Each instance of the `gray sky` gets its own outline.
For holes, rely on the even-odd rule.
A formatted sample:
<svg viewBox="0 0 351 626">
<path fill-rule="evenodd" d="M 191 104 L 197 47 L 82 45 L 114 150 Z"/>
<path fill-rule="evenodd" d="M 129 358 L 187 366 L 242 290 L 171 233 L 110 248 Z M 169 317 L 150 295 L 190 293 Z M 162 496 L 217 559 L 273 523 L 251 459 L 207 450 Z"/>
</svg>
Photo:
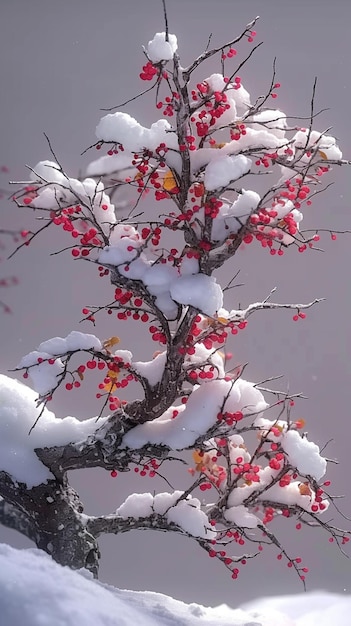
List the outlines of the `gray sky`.
<svg viewBox="0 0 351 626">
<path fill-rule="evenodd" d="M 163 25 L 160 0 L 60 0 L 0 0 L 0 69 L 1 75 L 0 164 L 9 166 L 11 179 L 26 178 L 25 166 L 50 157 L 43 133 L 48 133 L 57 154 L 68 173 L 74 176 L 89 160 L 79 156 L 84 148 L 94 142 L 94 129 L 101 116 L 100 108 L 114 105 L 136 94 L 145 85 L 137 78 L 144 60 L 141 49 Z M 281 260 L 251 246 L 224 268 L 220 275 L 227 281 L 238 269 L 244 286 L 233 292 L 228 306 L 262 299 L 277 285 L 276 300 L 301 302 L 324 296 L 328 300 L 308 313 L 306 321 L 293 324 L 290 312 L 264 313 L 250 319 L 249 327 L 231 346 L 238 362 L 248 362 L 247 377 L 255 381 L 283 373 L 291 390 L 304 392 L 310 399 L 299 405 L 298 416 L 306 419 L 311 439 L 322 445 L 332 438 L 327 450 L 329 456 L 340 460 L 340 465 L 330 467 L 334 493 L 346 494 L 341 507 L 349 515 L 351 494 L 348 476 L 351 368 L 349 355 L 351 335 L 348 269 L 350 265 L 350 238 L 346 235 L 333 244 L 327 235 L 322 241 L 323 253 L 300 254 L 291 249 Z M 168 0 L 170 32 L 176 33 L 184 65 L 203 50 L 212 31 L 215 46 L 235 36 L 257 14 L 261 18 L 256 30 L 264 45 L 242 74 L 244 85 L 254 97 L 265 92 L 270 82 L 273 57 L 277 56 L 277 78 L 282 85 L 276 105 L 289 115 L 308 115 L 313 79 L 318 75 L 317 108 L 328 107 L 320 122 L 319 130 L 332 126 L 346 157 L 350 158 L 349 104 L 351 100 L 348 59 L 351 6 L 348 0 L 215 0 Z M 158 590 L 186 601 L 233 605 L 261 594 L 299 592 L 300 584 L 291 572 L 276 561 L 274 550 L 246 565 L 237 581 L 196 546 L 184 538 L 141 532 L 102 539 L 101 579 L 124 588 Z M 55 231 L 31 248 L 23 250 L 1 271 L 18 275 L 21 284 L 5 294 L 14 314 L 1 317 L 1 372 L 14 367 L 21 356 L 52 335 L 65 335 L 72 329 L 92 330 L 79 325 L 81 307 L 90 303 L 103 303 L 112 294 L 107 281 L 95 280 L 95 268 L 80 262 L 73 263 L 68 255 L 48 256 L 51 251 L 60 249 L 65 240 Z M 302 556 L 311 570 L 307 580 L 308 587 L 350 592 L 350 565 L 320 531 L 297 534 L 293 525 L 276 523 L 275 528 L 285 544 Z M 112 481 L 107 472 L 87 470 L 71 477 L 85 502 L 87 513 L 111 513 L 131 490 L 146 490 L 150 487 L 129 474 Z M 334 184 L 305 214 L 304 227 L 350 229 L 349 205 L 350 173 L 344 168 L 333 173 Z M 150 358 L 150 344 L 136 324 L 114 324 L 101 316 L 96 331 L 103 339 L 113 334 L 122 335 L 124 348 L 134 348 L 136 358 Z M 79 395 L 61 394 L 53 406 L 58 415 L 75 414 L 81 418 L 91 414 L 95 390 L 94 385 Z M 32 216 L 2 201 L 1 226 L 27 226 Z M 127 110 L 145 125 L 155 119 L 151 97 L 134 101 Z M 2 530 L 0 538 L 18 546 L 26 544 L 19 535 Z M 178 468 L 171 477 L 178 488 L 186 479 Z M 202 79 L 218 68 L 209 62 Z M 154 489 L 165 490 L 164 483 L 153 484 Z M 348 525 L 336 515 L 338 523 Z"/>
</svg>

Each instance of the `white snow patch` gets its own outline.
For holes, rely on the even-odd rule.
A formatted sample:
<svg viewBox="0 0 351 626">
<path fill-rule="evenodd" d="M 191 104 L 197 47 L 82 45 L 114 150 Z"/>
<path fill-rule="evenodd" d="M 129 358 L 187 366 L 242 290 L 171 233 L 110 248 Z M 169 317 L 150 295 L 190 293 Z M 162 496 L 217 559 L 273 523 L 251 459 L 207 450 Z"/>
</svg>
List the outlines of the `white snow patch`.
<svg viewBox="0 0 351 626">
<path fill-rule="evenodd" d="M 214 316 L 223 304 L 223 292 L 215 277 L 202 274 L 197 274 L 193 275 L 187 275 L 179 277 L 176 281 L 172 282 L 170 286 L 170 292 L 172 299 L 181 304 L 193 306 L 206 315 Z"/>
<path fill-rule="evenodd" d="M 205 172 L 204 184 L 207 190 L 212 191 L 218 189 L 227 187 L 232 182 L 237 180 L 250 171 L 252 161 L 243 155 L 233 156 L 228 156 L 223 154 L 212 160 L 207 166 Z"/>
<path fill-rule="evenodd" d="M 199 436 L 204 434 L 216 423 L 218 412 L 221 410 L 233 412 L 240 411 L 245 415 L 262 411 L 267 405 L 261 392 L 254 387 L 252 383 L 238 379 L 233 386 L 230 381 L 220 380 L 213 380 L 194 387 L 186 405 L 172 406 L 162 415 L 153 421 L 138 425 L 127 433 L 123 439 L 123 446 L 137 449 L 149 443 L 166 445 L 175 450 L 191 447 Z M 178 415 L 173 419 L 174 411 L 178 411 Z"/>
<path fill-rule="evenodd" d="M 201 509 L 201 505 L 199 500 L 189 495 L 187 498 L 181 499 L 183 492 L 177 491 L 172 494 L 166 493 L 160 493 L 153 497 L 151 493 L 133 494 L 128 496 L 124 503 L 117 509 L 116 513 L 124 519 L 133 518 L 137 519 L 150 517 L 154 513 L 164 514 L 168 522 L 173 522 L 192 536 L 197 537 L 212 539 L 216 537 L 216 533 L 211 527 L 208 519 L 206 515 Z"/>
<path fill-rule="evenodd" d="M 147 50 L 147 54 L 150 59 L 153 63 L 158 63 L 161 61 L 167 61 L 172 59 L 178 47 L 177 44 L 177 37 L 173 34 L 168 34 L 168 41 L 166 41 L 166 35 L 164 31 L 160 33 L 156 33 L 153 39 L 148 43 Z"/>
<path fill-rule="evenodd" d="M 225 605 L 214 608 L 206 607 L 193 603 L 187 604 L 159 593 L 123 591 L 95 581 L 83 569 L 79 572 L 60 566 L 44 553 L 38 550 L 16 550 L 5 545 L 0 545 L 0 610 L 2 626 L 76 626 L 81 624 L 85 626 L 134 626 L 138 624 L 145 626 L 256 626 L 329 626 L 336 623 L 340 626 L 348 626 L 351 607 L 351 597 L 319 592 L 261 600 L 251 603 L 247 608 L 234 610 Z"/>
<path fill-rule="evenodd" d="M 162 352 L 156 356 L 153 360 L 146 362 L 133 362 L 133 368 L 142 376 L 147 379 L 150 385 L 153 386 L 160 382 L 162 379 L 162 377 L 167 358 L 167 352 Z"/>
<path fill-rule="evenodd" d="M 259 520 L 254 514 L 250 513 L 246 507 L 242 505 L 230 508 L 225 510 L 224 516 L 227 520 L 233 522 L 237 526 L 243 528 L 256 528 Z"/>
<path fill-rule="evenodd" d="M 311 476 L 318 480 L 322 478 L 326 472 L 327 464 L 326 460 L 320 456 L 320 450 L 317 444 L 308 440 L 307 437 L 303 437 L 296 431 L 290 430 L 285 433 L 281 439 L 281 444 L 288 456 L 291 464 L 302 474 Z"/>
<path fill-rule="evenodd" d="M 54 413 L 45 408 L 37 424 L 29 436 L 30 430 L 34 424 L 41 410 L 36 405 L 37 393 L 18 381 L 0 374 L 0 469 L 8 473 L 17 481 L 26 483 L 28 488 L 45 482 L 53 477 L 47 467 L 41 463 L 34 451 L 37 448 L 65 445 L 69 443 L 77 443 L 84 440 L 102 426 L 106 418 L 100 419 L 99 424 L 96 424 L 96 418 L 91 418 L 84 421 L 80 421 L 73 417 L 57 418 Z"/>
</svg>

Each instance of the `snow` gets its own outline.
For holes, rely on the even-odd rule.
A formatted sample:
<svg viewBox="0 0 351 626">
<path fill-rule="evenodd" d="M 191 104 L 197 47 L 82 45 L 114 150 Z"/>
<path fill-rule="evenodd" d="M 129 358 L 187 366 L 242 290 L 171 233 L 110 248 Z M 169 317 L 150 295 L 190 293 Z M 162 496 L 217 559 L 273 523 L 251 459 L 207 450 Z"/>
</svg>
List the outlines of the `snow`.
<svg viewBox="0 0 351 626">
<path fill-rule="evenodd" d="M 179 275 L 177 270 L 178 269 L 171 265 L 166 265 L 155 264 L 149 268 L 143 277 L 143 281 L 148 290 L 151 295 L 159 295 L 165 292 L 170 292 L 169 286 L 176 280 L 177 280 Z"/>
<path fill-rule="evenodd" d="M 233 385 L 230 381 L 220 380 L 213 380 L 194 387 L 186 405 L 168 407 L 163 415 L 153 421 L 138 425 L 127 433 L 123 439 L 123 445 L 130 448 L 140 448 L 148 443 L 155 444 L 163 444 L 169 446 L 172 450 L 182 449 L 192 446 L 200 436 L 204 434 L 216 423 L 218 413 L 223 410 L 231 412 L 242 411 L 244 415 L 255 413 L 264 410 L 267 406 L 260 391 L 255 388 L 252 383 L 239 379 Z M 173 414 L 175 410 L 179 411 L 177 417 L 173 419 Z"/>
<path fill-rule="evenodd" d="M 125 364 L 133 362 L 132 361 L 133 356 L 131 351 L 123 349 L 119 349 L 114 352 L 114 356 L 117 357 L 122 360 Z"/>
<path fill-rule="evenodd" d="M 158 63 L 161 61 L 167 61 L 172 59 L 177 49 L 177 37 L 173 34 L 168 34 L 168 41 L 166 41 L 166 36 L 165 31 L 161 33 L 156 33 L 153 39 L 148 43 L 147 50 L 147 54 L 150 60 L 154 63 Z"/>
<path fill-rule="evenodd" d="M 35 549 L 17 550 L 5 545 L 0 545 L 0 610 L 2 626 L 76 626 L 80 624 L 87 626 L 133 626 L 138 623 L 144 626 L 221 626 L 329 626 L 333 624 L 348 626 L 351 607 L 351 596 L 334 594 L 323 591 L 288 596 L 261 598 L 234 610 L 223 604 L 214 608 L 202 606 L 194 603 L 186 604 L 159 593 L 120 590 L 93 580 L 86 571 L 75 572 L 54 562 L 47 554 Z"/>
<path fill-rule="evenodd" d="M 102 117 L 96 128 L 96 136 L 99 141 L 122 144 L 125 150 L 131 153 L 140 152 L 145 148 L 151 151 L 155 151 L 160 144 L 164 143 L 173 150 L 179 150 L 179 146 L 177 136 L 169 122 L 164 119 L 159 119 L 148 128 L 144 127 L 127 113 L 117 111 Z M 166 163 L 181 172 L 181 158 L 179 154 L 168 152 L 165 158 Z"/>
<path fill-rule="evenodd" d="M 62 173 L 60 166 L 55 162 L 45 160 L 40 162 L 33 168 L 31 172 L 30 177 L 32 181 L 41 181 L 52 183 L 59 182 L 57 183 L 62 183 L 66 178 Z"/>
<path fill-rule="evenodd" d="M 213 539 L 216 537 L 216 533 L 210 526 L 207 516 L 200 508 L 200 501 L 196 498 L 189 497 L 185 500 L 182 500 L 168 510 L 166 514 L 168 521 L 175 523 L 192 536 L 207 539 Z"/>
<path fill-rule="evenodd" d="M 32 208 L 47 209 L 57 210 L 74 206 L 78 204 L 80 207 L 80 215 L 91 219 L 92 214 L 103 232 L 108 235 L 112 224 L 116 223 L 115 209 L 104 189 L 104 184 L 100 181 L 97 182 L 91 178 L 87 178 L 82 181 L 69 177 L 61 171 L 60 167 L 57 163 L 49 161 L 41 161 L 35 166 L 31 172 L 31 178 L 36 184 L 36 196 L 31 200 L 30 204 Z M 78 221 L 75 221 L 75 226 L 78 227 Z"/>
<path fill-rule="evenodd" d="M 180 274 L 182 275 L 197 274 L 199 271 L 199 260 L 193 257 L 189 258 L 186 254 L 182 259 L 180 267 Z"/>
<path fill-rule="evenodd" d="M 91 418 L 81 422 L 74 417 L 58 418 L 52 412 L 45 408 L 35 428 L 29 433 L 40 412 L 36 405 L 37 394 L 28 387 L 19 382 L 4 375 L 0 375 L 0 470 L 8 472 L 16 481 L 26 483 L 28 488 L 45 482 L 53 477 L 48 468 L 41 463 L 35 452 L 36 448 L 64 445 L 70 443 L 79 443 L 97 430 L 96 418 Z M 104 423 L 104 417 L 99 422 L 99 427 Z"/>
<path fill-rule="evenodd" d="M 220 207 L 218 215 L 213 219 L 211 235 L 212 241 L 224 242 L 232 233 L 237 233 L 238 231 L 257 207 L 260 201 L 260 196 L 254 191 L 242 189 L 235 202 L 231 205 L 225 203 Z"/>
<path fill-rule="evenodd" d="M 250 150 L 254 149 L 267 151 L 270 150 L 277 150 L 281 147 L 286 146 L 287 140 L 278 138 L 273 129 L 265 130 L 257 130 L 247 126 L 245 135 L 241 135 L 239 139 L 230 141 L 219 149 L 215 149 L 207 147 L 199 149 L 191 153 L 191 163 L 192 173 L 196 172 L 211 162 L 216 160 L 224 155 L 237 155 L 246 158 L 240 153 L 246 150 Z"/>
<path fill-rule="evenodd" d="M 116 514 L 124 519 L 133 518 L 138 519 L 148 517 L 152 515 L 153 511 L 153 497 L 151 493 L 146 493 L 136 494 L 136 493 L 128 496 L 124 503 L 116 510 Z"/>
<path fill-rule="evenodd" d="M 258 499 L 279 503 L 283 505 L 292 506 L 296 505 L 309 512 L 312 512 L 312 507 L 315 503 L 315 494 L 309 488 L 305 492 L 301 490 L 301 482 L 295 481 L 284 487 L 280 487 L 279 484 L 275 484 L 266 490 Z M 325 499 L 323 500 L 324 508 L 324 513 L 329 506 L 329 501 Z"/>
<path fill-rule="evenodd" d="M 326 591 L 314 591 L 303 594 L 295 595 L 287 595 L 278 597 L 264 598 L 259 599 L 244 605 L 244 610 L 260 611 L 264 611 L 268 609 L 273 605 L 278 610 L 288 614 L 291 618 L 293 626 L 330 626 L 333 624 L 336 626 L 348 626 L 350 621 L 351 601 L 351 595 L 333 593 Z"/>
<path fill-rule="evenodd" d="M 183 492 L 177 491 L 172 494 L 168 493 L 161 493 L 154 496 L 150 493 L 133 494 L 129 495 L 123 504 L 117 509 L 116 514 L 125 519 L 132 518 L 137 519 L 150 517 L 154 513 L 159 513 L 165 516 L 168 522 L 172 522 L 176 524 L 190 535 L 208 539 L 215 539 L 216 533 L 211 527 L 208 519 L 206 515 L 201 509 L 201 504 L 199 500 L 189 495 L 182 500 Z"/>
<path fill-rule="evenodd" d="M 317 480 L 320 480 L 325 474 L 327 467 L 327 462 L 324 458 L 320 456 L 320 450 L 317 444 L 308 440 L 307 437 L 301 437 L 297 431 L 291 430 L 284 434 L 281 440 L 281 444 L 288 456 L 291 464 L 296 467 L 301 474 L 307 475 L 311 476 Z"/>
<path fill-rule="evenodd" d="M 134 177 L 138 171 L 135 166 L 130 165 L 135 158 L 132 154 L 123 152 L 118 154 L 108 155 L 103 156 L 91 162 L 88 166 L 86 172 L 87 176 L 93 177 L 98 177 L 113 174 L 113 179 L 116 181 L 123 181 L 128 177 Z"/>
<path fill-rule="evenodd" d="M 167 357 L 167 352 L 162 352 L 154 357 L 153 360 L 146 362 L 133 362 L 133 369 L 143 377 L 146 378 L 151 386 L 154 386 L 161 381 L 165 366 Z"/>
<path fill-rule="evenodd" d="M 224 362 L 223 357 L 220 351 L 215 348 L 211 349 L 207 349 L 203 344 L 200 343 L 195 345 L 195 350 L 194 354 L 190 355 L 186 355 L 185 360 L 185 367 L 190 363 L 198 366 L 206 364 L 214 365 L 215 369 L 213 373 L 214 378 L 224 378 L 225 374 Z M 199 383 L 201 383 L 201 379 L 199 379 Z"/>
<path fill-rule="evenodd" d="M 95 335 L 84 333 L 77 331 L 71 331 L 65 338 L 55 337 L 43 342 L 39 345 L 38 350 L 50 353 L 52 355 L 63 355 L 70 351 L 94 349 L 95 350 L 102 350 L 102 346 L 100 340 Z"/>
<path fill-rule="evenodd" d="M 224 516 L 227 520 L 233 522 L 236 526 L 244 528 L 256 528 L 260 520 L 253 514 L 249 512 L 247 508 L 242 505 L 231 507 L 225 511 Z"/>
<path fill-rule="evenodd" d="M 199 273 L 195 275 L 182 276 L 170 284 L 170 292 L 172 299 L 181 304 L 190 305 L 199 309 L 199 311 L 209 316 L 215 316 L 223 304 L 223 292 L 215 277 Z"/>
<path fill-rule="evenodd" d="M 228 100 L 229 103 L 234 102 L 238 115 L 241 116 L 245 114 L 250 106 L 250 94 L 241 84 L 238 89 L 236 85 L 228 85 L 222 74 L 215 73 L 205 79 L 204 83 L 208 84 L 210 88 L 210 92 L 221 91 L 225 89 Z M 223 117 L 220 118 L 222 121 Z"/>
<path fill-rule="evenodd" d="M 310 132 L 308 129 L 298 131 L 294 136 L 293 140 L 295 147 L 305 149 L 311 147 L 317 148 L 320 153 L 322 159 L 342 159 L 342 152 L 336 144 L 336 139 L 330 135 L 326 135 L 314 130 Z"/>
<path fill-rule="evenodd" d="M 63 356 L 71 352 L 82 350 L 102 350 L 102 346 L 100 341 L 95 335 L 83 333 L 78 331 L 71 331 L 65 338 L 59 337 L 52 338 L 41 343 L 36 351 L 33 351 L 23 357 L 19 363 L 18 368 L 27 368 L 35 389 L 40 395 L 44 396 L 56 388 L 59 381 L 59 376 L 64 372 L 64 366 L 61 360 L 58 356 Z"/>
<path fill-rule="evenodd" d="M 165 316 L 173 320 L 179 311 L 176 303 L 194 306 L 206 315 L 214 316 L 223 304 L 223 295 L 220 285 L 216 282 L 216 278 L 198 272 L 199 267 L 196 259 L 183 259 L 180 271 L 171 264 L 152 263 L 152 261 L 147 259 L 146 254 L 138 251 L 143 242 L 136 230 L 131 226 L 119 224 L 112 231 L 109 240 L 111 245 L 105 247 L 101 252 L 98 259 L 101 264 L 117 267 L 119 273 L 129 278 L 142 281 L 150 294 L 157 297 L 156 303 Z"/>
<path fill-rule="evenodd" d="M 243 155 L 233 156 L 229 156 L 225 155 L 220 155 L 209 163 L 206 168 L 204 182 L 205 186 L 208 191 L 213 191 L 222 188 L 226 188 L 230 183 L 239 179 L 250 171 L 252 161 Z"/>
<path fill-rule="evenodd" d="M 258 124 L 251 124 L 250 127 L 254 129 L 259 129 L 263 127 L 269 129 L 271 133 L 275 135 L 279 139 L 284 138 L 285 134 L 285 130 L 287 126 L 286 115 L 279 110 L 263 110 L 253 116 L 253 120 Z"/>
<path fill-rule="evenodd" d="M 144 147 L 143 141 L 143 137 L 145 129 L 141 126 L 137 120 L 128 114 L 123 112 L 117 112 L 105 115 L 100 121 L 96 128 L 96 135 L 98 139 L 107 142 L 115 142 L 123 145 L 128 150 L 132 152 L 140 150 Z"/>
</svg>

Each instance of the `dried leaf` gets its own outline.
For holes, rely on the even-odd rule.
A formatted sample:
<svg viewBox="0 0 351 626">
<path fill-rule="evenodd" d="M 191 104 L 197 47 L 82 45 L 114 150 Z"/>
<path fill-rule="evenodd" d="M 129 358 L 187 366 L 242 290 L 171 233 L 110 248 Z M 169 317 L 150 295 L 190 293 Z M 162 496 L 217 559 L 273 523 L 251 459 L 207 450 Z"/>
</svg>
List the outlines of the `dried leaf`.
<svg viewBox="0 0 351 626">
<path fill-rule="evenodd" d="M 116 336 L 112 336 L 103 342 L 103 346 L 105 350 L 107 350 L 120 343 L 120 338 Z"/>
<path fill-rule="evenodd" d="M 171 191 L 178 187 L 177 183 L 171 170 L 168 170 L 165 174 L 164 176 L 163 187 L 166 191 L 173 192 Z"/>
<path fill-rule="evenodd" d="M 227 325 L 228 324 L 228 320 L 226 318 L 222 317 L 218 317 L 217 320 L 219 322 L 224 325 Z"/>
<path fill-rule="evenodd" d="M 300 483 L 298 487 L 299 489 L 300 494 L 304 496 L 310 496 L 312 495 L 312 491 L 308 483 Z"/>
<path fill-rule="evenodd" d="M 117 368 L 113 370 L 108 369 L 107 376 L 112 380 L 117 380 L 120 372 L 119 368 Z"/>
<path fill-rule="evenodd" d="M 111 382 L 112 383 L 109 383 L 105 384 L 103 389 L 107 392 L 111 394 L 112 393 L 117 389 L 117 385 L 116 384 Z"/>
</svg>

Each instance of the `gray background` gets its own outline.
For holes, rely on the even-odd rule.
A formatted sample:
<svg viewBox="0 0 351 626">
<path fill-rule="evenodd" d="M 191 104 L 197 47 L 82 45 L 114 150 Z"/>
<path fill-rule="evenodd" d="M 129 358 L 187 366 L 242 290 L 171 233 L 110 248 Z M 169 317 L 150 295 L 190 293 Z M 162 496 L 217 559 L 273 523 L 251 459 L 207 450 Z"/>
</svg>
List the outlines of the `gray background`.
<svg viewBox="0 0 351 626">
<path fill-rule="evenodd" d="M 25 164 L 35 165 L 38 160 L 50 157 L 42 132 L 47 132 L 68 174 L 74 175 L 88 160 L 78 155 L 92 142 L 101 107 L 111 106 L 131 97 L 146 85 L 137 78 L 144 60 L 140 47 L 164 27 L 159 0 L 99 0 L 0 0 L 0 52 L 1 66 L 0 165 L 8 165 L 13 180 L 26 178 Z M 306 417 L 311 438 L 321 445 L 333 438 L 327 453 L 341 462 L 330 469 L 334 493 L 346 494 L 341 505 L 346 514 L 350 513 L 349 459 L 350 421 L 350 306 L 349 284 L 350 236 L 342 236 L 333 244 L 327 234 L 321 243 L 326 253 L 299 254 L 292 249 L 280 260 L 253 246 L 228 263 L 221 275 L 228 280 L 238 269 L 245 286 L 231 293 L 227 306 L 263 299 L 273 286 L 278 286 L 277 301 L 306 301 L 322 295 L 328 301 L 309 312 L 306 321 L 293 324 L 291 312 L 263 313 L 250 320 L 249 327 L 232 345 L 237 362 L 249 362 L 246 376 L 254 381 L 282 373 L 293 391 L 304 391 L 310 400 L 300 404 L 295 415 Z M 276 105 L 288 114 L 307 115 L 314 76 L 318 75 L 317 107 L 330 107 L 320 122 L 320 131 L 333 125 L 333 132 L 340 140 L 345 156 L 350 158 L 349 105 L 350 101 L 349 40 L 351 5 L 347 0 L 260 0 L 168 0 L 170 32 L 176 32 L 184 65 L 203 50 L 211 31 L 214 45 L 234 37 L 255 15 L 260 15 L 257 39 L 266 42 L 245 71 L 240 72 L 251 95 L 264 93 L 270 81 L 273 56 L 278 56 L 278 78 L 282 85 Z M 186 601 L 234 605 L 258 595 L 301 591 L 299 582 L 289 569 L 276 561 L 273 549 L 246 566 L 237 581 L 189 540 L 156 533 L 134 533 L 102 539 L 101 579 L 125 588 L 157 590 Z M 50 336 L 67 334 L 71 329 L 93 330 L 78 323 L 83 305 L 107 301 L 111 294 L 107 281 L 95 280 L 95 268 L 82 262 L 71 263 L 70 255 L 48 256 L 68 241 L 56 230 L 0 267 L 3 272 L 17 275 L 21 283 L 4 295 L 14 314 L 1 316 L 1 344 L 0 365 L 3 372 L 15 366 L 20 357 Z M 274 527 L 295 556 L 300 554 L 311 569 L 307 582 L 310 589 L 321 587 L 350 593 L 350 565 L 321 531 L 297 533 L 291 523 L 277 523 Z M 163 482 L 143 483 L 133 474 L 112 480 L 106 471 L 77 472 L 72 478 L 86 504 L 87 513 L 111 513 L 131 490 L 167 489 Z M 304 226 L 349 229 L 349 173 L 345 168 L 332 174 L 336 184 L 306 211 Z M 115 324 L 101 316 L 96 331 L 103 339 L 113 334 L 123 335 L 122 347 L 134 347 L 135 358 L 150 358 L 151 347 L 145 329 L 135 324 Z M 59 395 L 52 406 L 59 415 L 72 414 L 82 417 L 96 412 L 94 379 L 81 393 Z M 1 226 L 28 226 L 33 216 L 3 201 L 1 207 Z M 151 97 L 133 102 L 127 111 L 145 125 L 156 119 Z M 28 545 L 18 534 L 1 529 L 0 538 L 17 546 Z M 188 478 L 180 467 L 172 472 L 172 480 L 179 489 Z M 202 79 L 219 67 L 209 62 Z M 350 527 L 350 523 L 335 516 L 336 521 Z"/>
</svg>

